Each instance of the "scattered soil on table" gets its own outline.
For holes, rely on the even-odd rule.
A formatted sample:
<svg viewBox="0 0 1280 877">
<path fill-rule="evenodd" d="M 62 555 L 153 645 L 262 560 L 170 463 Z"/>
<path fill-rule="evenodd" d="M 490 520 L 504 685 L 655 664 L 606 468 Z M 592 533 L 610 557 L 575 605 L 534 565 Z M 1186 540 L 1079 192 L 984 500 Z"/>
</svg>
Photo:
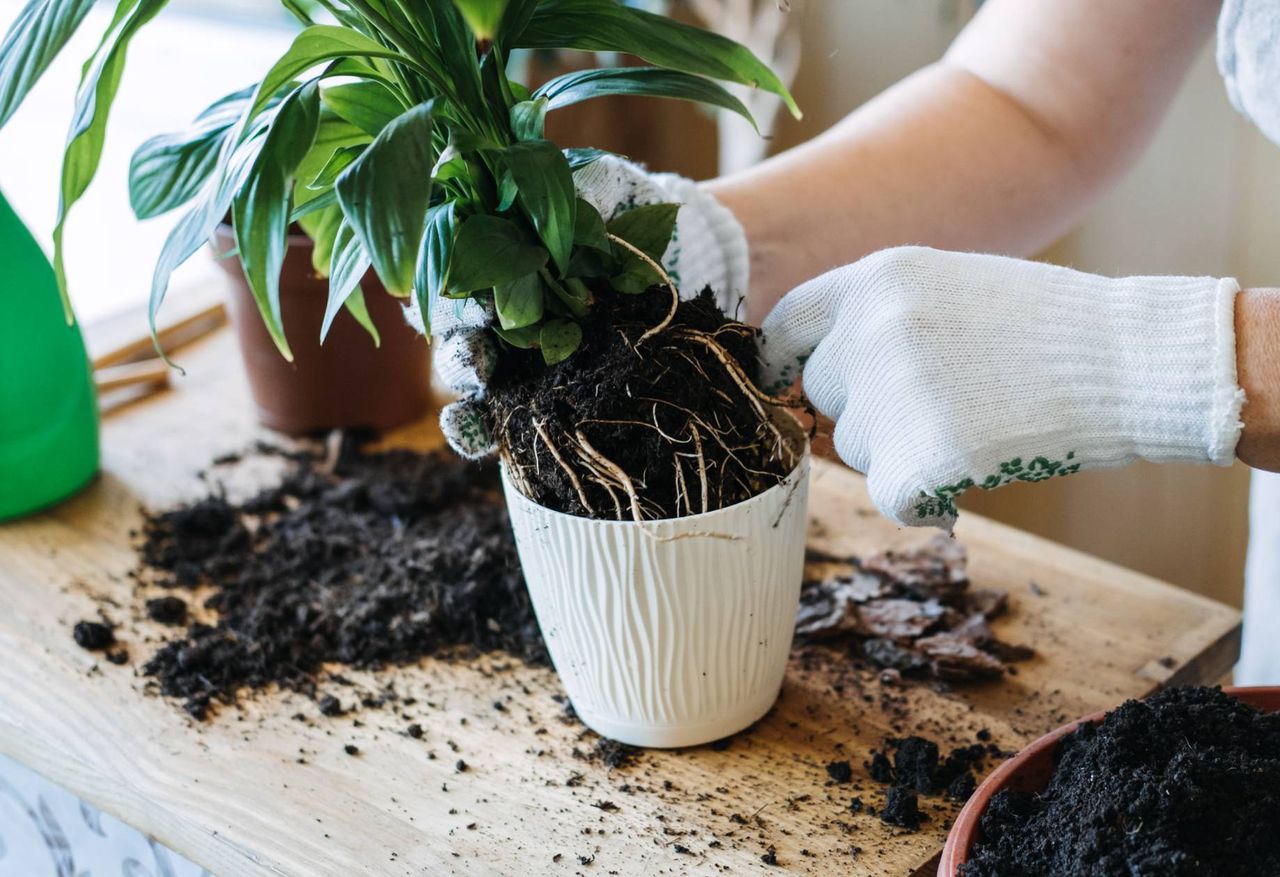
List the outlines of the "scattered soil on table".
<svg viewBox="0 0 1280 877">
<path fill-rule="evenodd" d="M 315 675 L 326 661 L 367 669 L 468 649 L 472 653 L 502 649 L 535 665 L 548 663 L 520 570 L 493 467 L 468 463 L 446 453 L 424 455 L 405 451 L 361 453 L 355 442 L 345 442 L 331 461 L 317 451 L 288 452 L 289 469 L 280 482 L 237 504 L 218 492 L 191 504 L 148 516 L 139 549 L 146 568 L 139 578 L 173 588 L 207 586 L 212 590 L 204 605 L 216 613 L 216 624 L 192 623 L 182 638 L 165 644 L 146 664 L 143 672 L 157 679 L 162 694 L 183 698 L 191 715 L 202 719 L 213 702 L 232 703 L 239 690 L 276 684 L 315 695 Z M 161 615 L 176 615 L 177 605 L 165 603 Z M 343 712 L 335 697 L 326 713 Z"/>
<path fill-rule="evenodd" d="M 681 303 L 669 327 L 642 342 L 641 337 L 667 317 L 673 301 L 665 287 L 655 287 L 640 295 L 601 294 L 583 324 L 583 344 L 567 361 L 546 367 L 538 350 L 505 349 L 487 395 L 502 452 L 525 495 L 543 505 L 570 514 L 612 519 L 667 518 L 719 509 L 750 498 L 781 482 L 795 465 L 795 454 L 771 419 L 773 407 L 755 387 L 758 369 L 754 328 L 726 319 L 709 293 Z"/>
<path fill-rule="evenodd" d="M 73 637 L 76 643 L 83 649 L 95 651 L 107 649 L 114 645 L 116 641 L 112 624 L 85 620 L 77 622 L 73 629 Z"/>
<path fill-rule="evenodd" d="M 981 821 L 982 841 L 962 871 L 963 877 L 1027 877 L 1050 874 L 1066 877 L 1117 877 L 1133 875 L 1239 877 L 1280 874 L 1280 832 L 1275 831 L 1280 805 L 1280 714 L 1266 715 L 1213 688 L 1179 688 L 1164 691 L 1145 701 L 1129 701 L 1097 724 L 1085 724 L 1062 740 L 1057 751 L 1057 765 L 1047 788 L 1041 794 L 1007 791 L 996 794 Z"/>
<path fill-rule="evenodd" d="M 1005 591 L 970 588 L 965 548 L 952 538 L 941 534 L 920 548 L 861 558 L 835 558 L 810 552 L 810 561 L 847 563 L 853 567 L 852 573 L 804 583 L 796 631 L 803 640 L 831 644 L 847 642 L 853 653 L 892 673 L 957 681 L 999 677 L 1010 671 L 1009 663 L 1028 659 L 1034 652 L 1028 647 L 1004 643 L 995 636 L 988 622 L 1006 612 L 1009 598 Z"/>
</svg>

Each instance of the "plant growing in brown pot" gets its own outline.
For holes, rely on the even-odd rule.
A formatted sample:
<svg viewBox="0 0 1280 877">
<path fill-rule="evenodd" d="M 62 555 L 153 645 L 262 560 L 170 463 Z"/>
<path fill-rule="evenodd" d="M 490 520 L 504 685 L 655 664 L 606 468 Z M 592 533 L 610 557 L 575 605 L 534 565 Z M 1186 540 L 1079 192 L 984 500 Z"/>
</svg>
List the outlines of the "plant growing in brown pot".
<svg viewBox="0 0 1280 877">
<path fill-rule="evenodd" d="M 229 212 L 245 277 L 271 338 L 287 359 L 280 279 L 290 224 L 299 222 L 329 257 L 324 329 L 344 305 L 358 315 L 368 300 L 357 290 L 370 265 L 391 296 L 414 299 L 422 317 L 469 314 L 497 368 L 487 392 L 483 428 L 495 438 L 525 573 L 553 657 L 582 719 L 613 738 L 653 745 L 686 745 L 730 734 L 760 717 L 776 699 L 790 643 L 802 569 L 808 442 L 782 401 L 756 389 L 756 330 L 726 316 L 708 294 L 683 300 L 658 263 L 674 237 L 677 204 L 647 204 L 606 218 L 575 191 L 573 171 L 601 158 L 599 150 L 562 150 L 543 137 L 546 113 L 599 96 L 630 94 L 691 100 L 750 114 L 716 79 L 763 87 L 793 103 L 778 78 L 745 48 L 725 38 L 608 0 L 318 0 L 338 24 L 315 24 L 294 0 L 282 1 L 308 25 L 259 84 L 206 111 L 208 135 L 181 139 L 176 160 L 134 178 L 162 206 L 190 205 L 162 251 L 152 292 L 153 319 L 174 268 L 202 246 Z M 101 130 L 127 40 L 164 4 L 159 0 L 121 0 L 115 24 L 88 69 L 64 173 L 64 206 L 83 190 L 101 147 Z M 558 76 L 532 91 L 507 77 L 506 60 L 513 50 L 563 48 L 636 55 L 651 66 L 585 70 Z M 7 42 L 37 69 L 73 29 L 85 0 L 35 0 Z M 0 81 L 0 100 L 30 83 L 12 73 Z"/>
</svg>

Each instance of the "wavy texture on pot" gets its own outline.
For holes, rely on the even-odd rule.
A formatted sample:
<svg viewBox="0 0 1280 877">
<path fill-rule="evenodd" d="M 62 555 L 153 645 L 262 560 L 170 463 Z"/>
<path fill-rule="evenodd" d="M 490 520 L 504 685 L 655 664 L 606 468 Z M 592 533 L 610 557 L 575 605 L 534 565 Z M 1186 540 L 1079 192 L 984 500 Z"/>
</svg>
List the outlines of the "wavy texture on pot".
<svg viewBox="0 0 1280 877">
<path fill-rule="evenodd" d="M 500 445 L 517 478 L 527 480 L 543 469 L 540 453 L 561 460 L 567 481 L 599 484 L 575 493 L 589 515 L 614 504 L 634 517 L 676 515 L 712 505 L 730 504 L 774 484 L 790 470 L 764 405 L 776 404 L 753 387 L 754 355 L 749 328 L 698 312 L 679 316 L 657 262 L 671 241 L 677 205 L 649 205 L 605 220 L 575 192 L 572 171 L 602 155 L 594 150 L 562 151 L 544 137 L 545 114 L 586 100 L 613 95 L 639 95 L 694 101 L 751 116 L 720 81 L 768 89 L 799 114 L 783 83 L 747 49 L 721 36 L 610 0 L 281 0 L 302 26 L 289 48 L 255 85 L 229 94 L 201 112 L 187 130 L 154 138 L 140 146 L 130 167 L 130 200 L 139 219 L 183 210 L 156 264 L 150 298 L 152 329 L 174 269 L 203 245 L 228 214 L 245 276 L 266 327 L 283 357 L 292 357 L 281 319 L 279 279 L 289 227 L 297 222 L 314 241 L 314 269 L 330 281 L 321 339 L 344 306 L 375 336 L 359 283 L 370 267 L 393 297 L 415 297 L 427 320 L 443 299 L 476 300 L 491 314 L 500 357 L 539 380 L 589 346 L 609 358 L 598 333 L 619 334 L 659 363 L 689 361 L 688 384 L 704 392 L 661 400 L 672 411 L 705 396 L 726 397 L 741 429 L 637 415 L 671 440 L 659 449 L 676 493 L 667 502 L 641 500 L 646 472 L 623 473 L 582 422 L 524 419 Z M 64 297 L 62 221 L 93 179 L 130 40 L 164 8 L 166 0 L 117 0 L 115 16 L 84 70 L 64 163 L 54 259 Z M 86 0 L 31 0 L 5 37 L 0 62 L 0 123 L 11 113 L 85 18 Z M 567 49 L 635 55 L 650 66 L 575 71 L 530 89 L 508 77 L 506 60 L 517 49 Z M 744 460 L 743 443 L 772 447 L 765 458 Z M 623 301 L 654 296 L 669 303 L 660 307 Z"/>
</svg>

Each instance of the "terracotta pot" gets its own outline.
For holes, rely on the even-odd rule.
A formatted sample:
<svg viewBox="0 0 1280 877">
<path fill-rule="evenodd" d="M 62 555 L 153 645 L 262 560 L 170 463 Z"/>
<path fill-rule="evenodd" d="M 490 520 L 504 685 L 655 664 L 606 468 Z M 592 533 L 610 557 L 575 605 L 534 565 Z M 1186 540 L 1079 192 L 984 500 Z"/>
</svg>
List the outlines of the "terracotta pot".
<svg viewBox="0 0 1280 877">
<path fill-rule="evenodd" d="M 237 258 L 224 256 L 216 260 L 231 279 L 230 312 L 261 424 L 290 435 L 303 435 L 339 428 L 389 429 L 421 417 L 432 408 L 430 347 L 405 321 L 399 301 L 388 295 L 372 270 L 362 282 L 367 309 L 382 338 L 380 347 L 345 310 L 336 317 L 323 346 L 318 341 L 327 299 L 327 280 L 316 275 L 311 264 L 312 242 L 304 234 L 290 234 L 279 288 L 283 323 L 295 360 L 291 363 L 278 352 L 262 320 Z M 220 225 L 215 234 L 216 253 L 228 253 L 236 249 L 230 225 Z"/>
<path fill-rule="evenodd" d="M 1098 723 L 1107 714 L 1103 711 L 1068 724 L 1038 739 L 992 773 L 978 788 L 961 811 L 948 836 L 938 869 L 938 877 L 957 877 L 961 865 L 965 863 L 980 837 L 979 822 L 993 796 L 1004 787 L 1027 792 L 1039 792 L 1047 786 L 1054 770 L 1057 745 L 1060 739 L 1085 722 Z M 1266 712 L 1280 712 L 1280 687 L 1228 687 L 1224 692 Z"/>
</svg>

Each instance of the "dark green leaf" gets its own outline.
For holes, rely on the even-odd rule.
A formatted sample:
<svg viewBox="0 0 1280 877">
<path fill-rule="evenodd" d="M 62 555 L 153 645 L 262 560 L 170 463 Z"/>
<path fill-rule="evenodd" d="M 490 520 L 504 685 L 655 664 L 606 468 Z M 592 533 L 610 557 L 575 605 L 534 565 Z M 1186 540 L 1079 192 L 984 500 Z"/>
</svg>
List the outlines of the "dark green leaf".
<svg viewBox="0 0 1280 877">
<path fill-rule="evenodd" d="M 310 214 L 327 209 L 338 204 L 335 190 L 329 189 L 298 205 L 290 214 L 290 222 L 298 222 Z M 295 187 L 295 197 L 304 191 Z"/>
<path fill-rule="evenodd" d="M 113 20 L 93 57 L 84 67 L 74 110 L 63 161 L 58 216 L 53 233 L 55 274 L 69 321 L 71 313 L 63 257 L 63 235 L 68 212 L 86 191 L 98 168 L 105 140 L 106 125 L 123 73 L 128 46 L 136 33 L 160 12 L 168 0 L 120 0 Z"/>
<path fill-rule="evenodd" d="M 327 208 L 305 215 L 297 221 L 313 243 L 312 252 L 312 266 L 318 276 L 327 277 L 329 273 L 333 248 L 337 232 L 343 221 L 342 210 L 334 203 Z"/>
<path fill-rule="evenodd" d="M 94 0 L 31 0 L 18 14 L 0 43 L 0 128 L 5 124 L 77 29 L 94 4 Z"/>
<path fill-rule="evenodd" d="M 507 6 L 507 0 L 453 0 L 476 39 L 492 41 L 496 36 Z"/>
<path fill-rule="evenodd" d="M 129 170 L 129 195 L 132 209 L 138 219 L 147 219 L 164 213 L 194 198 L 202 189 L 215 168 L 225 142 L 241 117 L 253 92 L 253 86 L 221 98 L 199 115 L 187 130 L 156 136 L 144 142 L 133 154 Z"/>
<path fill-rule="evenodd" d="M 511 130 L 516 139 L 524 141 L 543 139 L 545 114 L 548 108 L 548 102 L 544 97 L 539 99 L 522 101 L 511 108 L 510 114 Z"/>
<path fill-rule="evenodd" d="M 503 158 L 514 179 L 519 192 L 517 200 L 528 214 L 535 228 L 546 245 L 556 266 L 562 273 L 567 268 L 573 244 L 576 198 L 572 175 L 568 162 L 559 149 L 548 140 L 535 140 L 513 144 L 504 151 Z"/>
<path fill-rule="evenodd" d="M 336 314 L 356 289 L 370 267 L 370 260 L 350 225 L 344 220 L 338 228 L 332 250 L 332 259 L 329 271 L 329 292 L 319 338 L 323 344 Z"/>
<path fill-rule="evenodd" d="M 497 42 L 506 48 L 516 45 L 519 37 L 523 32 L 536 10 L 539 0 L 508 0 L 500 26 L 498 30 Z"/>
<path fill-rule="evenodd" d="M 547 251 L 542 247 L 529 243 L 517 225 L 511 221 L 480 213 L 461 222 L 450 257 L 445 284 L 446 294 L 454 296 L 489 288 L 512 281 L 537 270 L 545 265 L 548 257 Z"/>
<path fill-rule="evenodd" d="M 513 47 L 537 49 L 577 49 L 587 51 L 616 52 L 635 55 L 656 66 L 761 88 L 781 96 L 794 116 L 800 117 L 799 110 L 787 89 L 774 73 L 746 48 L 720 35 L 677 22 L 669 18 L 619 4 L 616 0 L 543 0 Z"/>
<path fill-rule="evenodd" d="M 658 97 L 690 101 L 725 108 L 741 115 L 754 125 L 754 120 L 745 105 L 720 85 L 704 77 L 660 68 L 594 68 L 571 72 L 554 78 L 535 91 L 535 96 L 548 98 L 547 111 L 558 109 L 591 99 L 615 95 L 628 95 Z"/>
<path fill-rule="evenodd" d="M 443 294 L 457 227 L 454 202 L 446 202 L 429 209 L 420 253 L 418 258 L 415 288 L 420 311 L 427 334 L 431 331 L 431 316 L 437 300 Z"/>
<path fill-rule="evenodd" d="M 508 330 L 517 329 L 536 324 L 543 316 L 543 284 L 538 273 L 534 272 L 507 283 L 499 284 L 494 287 L 494 302 L 501 327 Z"/>
<path fill-rule="evenodd" d="M 514 178 L 509 171 L 504 171 L 499 182 L 497 212 L 505 212 L 512 206 L 518 194 L 518 190 Z"/>
<path fill-rule="evenodd" d="M 370 135 L 375 136 L 389 123 L 406 109 L 395 94 L 385 85 L 377 81 L 359 81 L 326 87 L 322 92 L 322 99 L 325 105 L 338 116 Z"/>
<path fill-rule="evenodd" d="M 612 154 L 607 151 L 593 148 L 569 148 L 564 151 L 571 169 L 575 171 L 589 165 L 602 157 Z"/>
<path fill-rule="evenodd" d="M 330 204 L 336 203 L 336 195 L 331 194 L 331 186 L 313 188 L 312 185 L 337 152 L 351 147 L 368 145 L 373 138 L 362 130 L 326 109 L 322 105 L 319 126 L 312 147 L 297 168 L 296 176 L 301 186 L 295 187 L 294 200 L 295 208 L 301 208 L 314 199 L 328 193 L 331 197 Z"/>
<path fill-rule="evenodd" d="M 545 301 L 557 313 L 571 315 L 575 317 L 584 317 L 588 312 L 592 297 L 589 290 L 582 281 L 576 278 L 571 278 L 562 283 L 554 278 L 545 277 L 548 287 L 551 291 L 553 297 Z"/>
<path fill-rule="evenodd" d="M 308 188 L 319 190 L 326 190 L 332 188 L 343 171 L 358 159 L 363 153 L 366 147 L 362 145 L 340 147 L 332 153 L 328 161 L 312 180 L 304 182 Z"/>
<path fill-rule="evenodd" d="M 542 326 L 540 334 L 540 347 L 545 362 L 550 366 L 567 359 L 578 347 L 582 340 L 582 329 L 577 323 L 570 320 L 557 319 L 549 321 Z"/>
<path fill-rule="evenodd" d="M 493 329 L 502 340 L 515 347 L 523 349 L 527 349 L 537 346 L 540 340 L 541 326 L 529 326 L 518 329 L 506 330 L 494 325 Z"/>
<path fill-rule="evenodd" d="M 388 291 L 396 295 L 407 295 L 412 288 L 416 262 L 430 200 L 431 174 L 434 163 L 431 141 L 433 102 L 428 101 L 403 114 L 386 126 L 361 157 L 340 176 L 335 187 L 342 209 Z"/>
<path fill-rule="evenodd" d="M 576 198 L 576 205 L 574 239 L 574 244 L 605 252 L 611 252 L 611 245 L 608 239 L 606 226 L 600 214 L 593 205 L 581 198 Z"/>
<path fill-rule="evenodd" d="M 608 232 L 626 241 L 648 255 L 656 261 L 661 260 L 671 240 L 675 227 L 679 205 L 659 203 L 632 208 L 617 215 L 607 224 Z M 628 255 L 636 257 L 620 249 L 616 253 L 622 258 Z"/>
<path fill-rule="evenodd" d="M 293 360 L 282 326 L 279 297 L 279 274 L 285 255 L 292 175 L 314 140 L 319 116 L 318 83 L 312 80 L 291 93 L 281 104 L 266 134 L 262 149 L 244 185 L 234 195 L 231 210 L 239 257 L 251 291 L 273 340 L 286 359 Z"/>
<path fill-rule="evenodd" d="M 371 337 L 376 347 L 380 347 L 380 334 L 368 311 L 364 295 L 361 287 L 357 285 L 345 302 L 345 308 L 368 333 Z"/>
</svg>

